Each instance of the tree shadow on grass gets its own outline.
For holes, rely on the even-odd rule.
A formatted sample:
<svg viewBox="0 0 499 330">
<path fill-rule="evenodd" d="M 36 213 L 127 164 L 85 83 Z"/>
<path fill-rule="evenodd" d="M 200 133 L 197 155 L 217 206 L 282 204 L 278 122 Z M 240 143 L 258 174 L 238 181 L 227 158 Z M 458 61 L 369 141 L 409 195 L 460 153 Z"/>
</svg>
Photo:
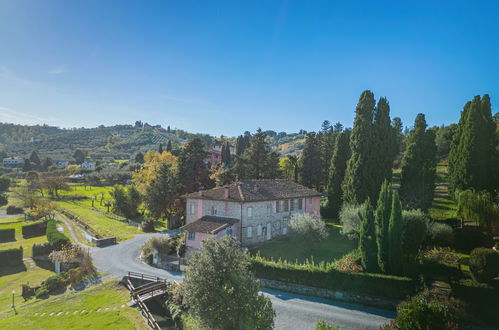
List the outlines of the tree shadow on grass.
<svg viewBox="0 0 499 330">
<path fill-rule="evenodd" d="M 27 271 L 27 269 L 24 263 L 22 264 L 15 265 L 9 266 L 4 266 L 0 267 L 0 276 L 4 276 L 13 274 L 21 272 Z"/>
<path fill-rule="evenodd" d="M 33 259 L 34 263 L 40 268 L 42 268 L 50 271 L 54 271 L 55 269 L 54 264 L 51 262 L 52 261 L 39 259 L 37 258 L 38 259 Z"/>
</svg>

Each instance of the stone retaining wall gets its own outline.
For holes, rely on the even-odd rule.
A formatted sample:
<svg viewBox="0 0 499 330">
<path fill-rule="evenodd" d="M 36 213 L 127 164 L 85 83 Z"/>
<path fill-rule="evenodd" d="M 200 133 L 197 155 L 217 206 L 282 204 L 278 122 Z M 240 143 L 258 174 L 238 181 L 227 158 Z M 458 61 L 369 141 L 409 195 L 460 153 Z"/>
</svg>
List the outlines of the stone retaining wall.
<svg viewBox="0 0 499 330">
<path fill-rule="evenodd" d="M 353 293 L 351 292 L 337 291 L 320 288 L 273 280 L 259 279 L 259 280 L 263 288 L 271 289 L 304 295 L 329 299 L 339 301 L 354 303 L 375 307 L 394 310 L 400 302 L 399 300 L 390 299 L 372 296 Z"/>
</svg>

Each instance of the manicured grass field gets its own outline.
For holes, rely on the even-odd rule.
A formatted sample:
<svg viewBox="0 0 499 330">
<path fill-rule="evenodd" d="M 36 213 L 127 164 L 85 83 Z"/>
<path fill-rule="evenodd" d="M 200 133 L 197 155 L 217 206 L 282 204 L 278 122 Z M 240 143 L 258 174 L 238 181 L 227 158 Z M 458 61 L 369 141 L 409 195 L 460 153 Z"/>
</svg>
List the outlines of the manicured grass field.
<svg viewBox="0 0 499 330">
<path fill-rule="evenodd" d="M 323 261 L 328 262 L 338 259 L 347 254 L 357 247 L 357 242 L 349 239 L 339 233 L 339 228 L 331 224 L 328 224 L 329 234 L 328 238 L 319 242 L 311 248 L 306 244 L 302 238 L 290 235 L 268 243 L 253 249 L 252 253 L 259 252 L 262 257 L 287 260 L 291 262 L 303 262 L 308 258 L 309 261 L 319 262 Z"/>
<path fill-rule="evenodd" d="M 22 222 L 26 219 L 25 218 L 22 214 L 21 216 L 9 217 L 1 218 L 0 216 L 0 225 L 15 222 Z"/>
<path fill-rule="evenodd" d="M 457 216 L 457 207 L 456 203 L 452 200 L 449 194 L 448 187 L 448 163 L 439 163 L 437 166 L 437 175 L 435 192 L 432 206 L 429 211 L 430 216 L 435 220 L 444 220 L 449 218 L 453 218 Z"/>
<path fill-rule="evenodd" d="M 9 223 L 0 223 L 0 229 L 15 229 L 15 236 L 16 240 L 9 242 L 4 242 L 0 243 L 0 250 L 23 247 L 23 257 L 28 258 L 32 256 L 31 248 L 33 244 L 41 244 L 46 242 L 47 240 L 46 236 L 44 235 L 34 237 L 25 239 L 22 235 L 22 226 L 37 223 L 30 221 L 26 222 L 22 221 L 23 222 Z"/>
<path fill-rule="evenodd" d="M 45 279 L 54 274 L 53 272 L 39 267 L 32 262 L 25 262 L 23 266 L 19 266 L 4 268 L 0 268 L 0 319 L 4 317 L 12 315 L 11 302 L 12 304 L 12 290 L 15 290 L 15 302 L 19 312 L 27 303 L 24 303 L 24 300 L 21 295 L 22 291 L 21 285 L 28 283 L 32 286 L 38 285 Z M 2 329 L 4 328 L 0 325 Z"/>
<path fill-rule="evenodd" d="M 64 201 L 56 202 L 59 208 L 65 210 L 78 217 L 80 221 L 84 222 L 104 237 L 110 237 L 115 236 L 119 242 L 132 238 L 136 234 L 141 233 L 136 227 L 120 222 L 105 215 L 91 208 L 75 203 Z"/>
<path fill-rule="evenodd" d="M 110 186 L 83 186 L 79 184 L 70 184 L 70 191 L 60 191 L 59 195 L 64 199 L 72 197 L 86 197 L 86 199 L 80 199 L 75 202 L 92 209 L 92 200 L 94 200 L 94 208 L 102 212 L 107 212 L 106 202 L 111 202 L 111 197 L 108 193 L 114 188 Z M 102 205 L 100 204 L 102 199 Z"/>
<path fill-rule="evenodd" d="M 63 294 L 56 296 L 52 296 L 45 300 L 33 299 L 17 308 L 18 315 L 14 317 L 12 312 L 7 315 L 0 316 L 0 329 L 7 329 L 148 329 L 143 320 L 138 310 L 127 306 L 121 309 L 121 305 L 126 304 L 130 299 L 128 291 L 123 287 L 118 285 L 116 281 L 112 280 L 88 288 L 82 291 L 78 292 L 68 290 Z M 36 313 L 47 313 L 43 316 L 33 315 Z M 101 311 L 95 311 L 100 307 Z M 64 312 L 57 316 L 58 312 Z M 74 310 L 79 313 L 73 314 Z M 49 313 L 54 313 L 51 317 Z"/>
</svg>

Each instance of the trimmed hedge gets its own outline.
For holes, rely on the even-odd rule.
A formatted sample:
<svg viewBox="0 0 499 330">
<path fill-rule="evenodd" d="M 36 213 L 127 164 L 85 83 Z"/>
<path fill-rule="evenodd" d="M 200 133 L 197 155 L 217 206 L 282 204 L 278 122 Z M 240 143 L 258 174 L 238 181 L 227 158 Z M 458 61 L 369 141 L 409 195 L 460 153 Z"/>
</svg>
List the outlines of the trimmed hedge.
<svg viewBox="0 0 499 330">
<path fill-rule="evenodd" d="M 21 207 L 17 207 L 13 205 L 9 205 L 6 209 L 6 214 L 10 215 L 19 214 L 23 213 L 23 208 Z"/>
<path fill-rule="evenodd" d="M 22 226 L 22 234 L 24 238 L 36 237 L 37 236 L 42 236 L 46 234 L 47 223 L 45 222 L 38 222 L 38 223 L 27 225 Z"/>
<path fill-rule="evenodd" d="M 0 266 L 11 266 L 22 265 L 23 263 L 23 248 L 21 247 L 17 249 L 15 248 L 11 249 L 3 250 L 0 251 Z"/>
<path fill-rule="evenodd" d="M 0 230 L 0 242 L 4 242 L 11 241 L 15 240 L 15 229 L 11 228 L 10 229 L 6 229 Z"/>
<path fill-rule="evenodd" d="M 340 272 L 334 269 L 328 269 L 319 266 L 305 265 L 307 266 L 280 262 L 268 261 L 253 259 L 252 267 L 257 277 L 271 280 L 275 280 L 332 290 L 338 290 L 376 296 L 398 299 L 404 299 L 408 296 L 414 294 L 416 290 L 414 281 L 411 278 L 367 273 L 350 273 Z"/>
<path fill-rule="evenodd" d="M 55 220 L 50 219 L 47 223 L 46 232 L 47 238 L 49 243 L 57 248 L 59 248 L 64 245 L 69 243 L 69 238 L 57 230 L 57 226 Z"/>
<path fill-rule="evenodd" d="M 40 256 L 48 255 L 57 248 L 48 242 L 47 243 L 41 244 L 33 244 L 32 249 L 32 255 L 33 257 Z"/>
</svg>

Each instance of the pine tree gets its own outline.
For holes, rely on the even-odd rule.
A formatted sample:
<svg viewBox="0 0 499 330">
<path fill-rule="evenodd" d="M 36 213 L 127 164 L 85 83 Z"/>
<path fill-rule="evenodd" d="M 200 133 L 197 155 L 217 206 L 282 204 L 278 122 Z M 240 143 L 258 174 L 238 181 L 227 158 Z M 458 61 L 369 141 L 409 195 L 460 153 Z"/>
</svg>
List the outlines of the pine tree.
<svg viewBox="0 0 499 330">
<path fill-rule="evenodd" d="M 209 170 L 206 163 L 203 161 L 206 159 L 207 155 L 202 142 L 199 138 L 195 138 L 187 143 L 181 152 L 178 161 L 178 181 L 180 185 L 180 192 L 183 193 L 193 192 L 198 190 L 202 187 L 205 188 L 209 188 L 214 185 L 212 181 L 209 177 Z"/>
<path fill-rule="evenodd" d="M 416 118 L 413 130 L 411 130 L 407 138 L 406 151 L 402 160 L 401 180 L 400 189 L 400 197 L 406 207 L 414 209 L 428 210 L 432 203 L 435 185 L 436 167 L 436 148 L 434 131 L 425 129 L 427 126 L 424 114 L 418 114 Z"/>
<path fill-rule="evenodd" d="M 497 139 L 495 133 L 495 126 L 492 117 L 490 99 L 486 93 L 482 98 L 475 96 L 473 100 L 467 103 L 461 113 L 461 117 L 454 135 L 449 156 L 449 166 L 450 188 L 453 193 L 456 189 L 463 190 L 472 188 L 478 191 L 482 190 L 493 191 L 496 183 L 493 179 L 498 177 L 497 156 L 496 151 Z"/>
<path fill-rule="evenodd" d="M 36 151 L 32 151 L 32 152 L 29 158 L 30 161 L 32 166 L 36 167 L 40 167 L 41 163 L 41 161 Z"/>
<path fill-rule="evenodd" d="M 151 183 L 151 185 L 147 187 L 144 199 L 148 209 L 151 215 L 156 218 L 165 217 L 168 215 L 168 210 L 176 197 L 178 186 L 174 174 L 171 170 L 171 165 L 163 162 L 160 166 L 155 178 Z"/>
<path fill-rule="evenodd" d="M 337 218 L 342 204 L 343 196 L 342 183 L 344 179 L 348 158 L 349 159 L 351 154 L 349 142 L 350 136 L 350 130 L 345 130 L 338 135 L 333 153 L 329 172 L 328 193 L 328 203 L 327 212 L 329 217 Z"/>
<path fill-rule="evenodd" d="M 353 130 L 352 129 L 350 140 L 351 156 L 347 163 L 347 167 L 343 184 L 343 197 L 345 202 L 352 204 L 360 204 L 366 200 L 370 195 L 369 187 L 372 187 L 371 180 L 372 180 L 371 173 L 371 157 L 373 139 L 372 128 L 373 113 L 375 105 L 374 94 L 370 91 L 366 90 L 361 95 L 356 109 L 356 113 Z"/>
<path fill-rule="evenodd" d="M 84 160 L 86 155 L 85 154 L 81 149 L 76 149 L 73 155 L 73 157 L 75 160 L 76 164 L 80 165 L 81 164 L 82 164 Z"/>
<path fill-rule="evenodd" d="M 359 249 L 361 256 L 361 262 L 365 270 L 369 272 L 374 272 L 377 268 L 377 247 L 376 243 L 375 230 L 374 215 L 372 206 L 369 197 L 365 203 L 364 212 L 361 213 L 361 217 L 359 237 Z"/>
<path fill-rule="evenodd" d="M 373 185 L 370 188 L 370 194 L 371 200 L 375 201 L 378 197 L 380 188 L 385 180 L 391 180 L 393 160 L 395 155 L 394 149 L 396 145 L 395 136 L 391 125 L 389 104 L 386 98 L 380 98 L 377 105 L 373 127 L 374 140 L 372 156 L 372 161 L 371 174 L 372 178 L 369 182 Z"/>
<path fill-rule="evenodd" d="M 245 135 L 240 135 L 236 140 L 236 155 L 239 156 L 243 155 L 246 149 L 250 146 L 251 142 L 251 135 L 250 133 L 246 131 L 244 134 Z"/>
<path fill-rule="evenodd" d="M 144 162 L 144 155 L 140 152 L 139 151 L 135 157 L 135 162 L 139 164 L 143 164 Z"/>
<path fill-rule="evenodd" d="M 375 214 L 376 235 L 378 268 L 384 273 L 388 272 L 389 252 L 389 228 L 392 203 L 392 192 L 390 183 L 386 179 L 381 188 Z"/>
<path fill-rule="evenodd" d="M 162 143 L 159 144 L 158 153 L 162 154 L 163 152 L 163 147 Z"/>
<path fill-rule="evenodd" d="M 299 160 L 299 183 L 310 188 L 319 188 L 321 181 L 320 154 L 319 155 L 318 144 L 316 136 L 314 133 L 308 133 L 306 137 L 304 148 L 301 156 Z"/>
<path fill-rule="evenodd" d="M 247 167 L 248 174 L 251 178 L 256 179 L 261 179 L 265 177 L 266 167 L 268 163 L 268 159 L 270 152 L 270 148 L 266 140 L 266 133 L 261 131 L 261 129 L 258 129 L 256 134 L 251 137 L 251 142 L 249 148 L 245 152 Z"/>
<path fill-rule="evenodd" d="M 267 164 L 265 172 L 265 178 L 268 179 L 276 179 L 281 177 L 281 172 L 279 168 L 279 163 L 280 157 L 279 159 L 279 154 L 275 152 L 271 152 L 268 156 Z"/>
<path fill-rule="evenodd" d="M 167 146 L 166 150 L 171 153 L 173 148 L 172 149 L 172 145 L 171 140 L 168 140 Z"/>
<path fill-rule="evenodd" d="M 401 206 L 398 191 L 394 190 L 392 197 L 392 202 L 389 226 L 388 233 L 389 231 L 389 260 L 388 265 L 389 269 L 389 273 L 396 274 L 401 274 L 402 270 L 403 263 L 402 246 L 402 241 L 403 229 L 404 227 Z"/>
</svg>

